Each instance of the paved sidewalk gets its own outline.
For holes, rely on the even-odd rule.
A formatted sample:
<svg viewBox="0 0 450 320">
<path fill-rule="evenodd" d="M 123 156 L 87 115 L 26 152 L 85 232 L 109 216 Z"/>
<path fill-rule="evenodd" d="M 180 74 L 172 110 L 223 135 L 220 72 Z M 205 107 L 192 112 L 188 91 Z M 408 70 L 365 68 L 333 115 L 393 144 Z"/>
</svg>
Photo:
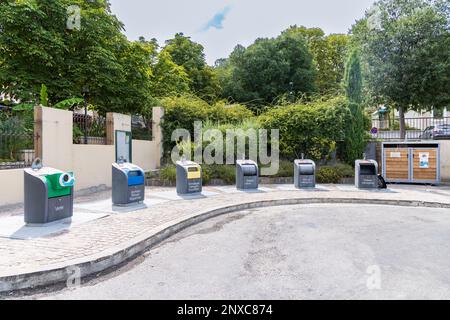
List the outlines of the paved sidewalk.
<svg viewBox="0 0 450 320">
<path fill-rule="evenodd" d="M 262 186 L 261 192 L 238 192 L 232 187 L 204 187 L 204 197 L 188 197 L 184 199 L 177 196 L 173 188 L 146 188 L 146 207 L 134 212 L 128 212 L 110 206 L 110 199 L 103 193 L 98 201 L 95 194 L 76 201 L 75 210 L 78 214 L 98 214 L 98 218 L 72 226 L 55 234 L 27 239 L 0 238 L 0 292 L 7 290 L 10 282 L 14 282 L 15 287 L 22 288 L 43 284 L 35 281 L 27 282 L 26 276 L 36 276 L 46 272 L 91 262 L 92 268 L 82 272 L 91 273 L 101 271 L 115 263 L 119 263 L 127 257 L 133 257 L 149 246 L 177 231 L 176 229 L 168 230 L 176 225 L 183 229 L 182 222 L 220 208 L 235 206 L 232 210 L 245 209 L 243 205 L 250 203 L 253 207 L 299 203 L 311 201 L 316 202 L 388 202 L 401 205 L 424 205 L 450 208 L 450 187 L 400 186 L 392 186 L 386 191 L 360 191 L 349 185 L 324 185 L 313 191 L 304 191 L 296 190 L 291 186 L 283 185 Z M 43 282 L 59 281 L 62 276 L 61 272 L 53 275 Z M 102 265 L 102 260 L 106 257 L 113 257 L 110 261 Z M 147 241 L 155 235 L 159 236 L 150 242 Z M 16 215 L 20 208 L 13 208 Z M 217 211 L 216 215 L 224 212 Z M 2 213 L 7 216 L 9 212 Z"/>
</svg>

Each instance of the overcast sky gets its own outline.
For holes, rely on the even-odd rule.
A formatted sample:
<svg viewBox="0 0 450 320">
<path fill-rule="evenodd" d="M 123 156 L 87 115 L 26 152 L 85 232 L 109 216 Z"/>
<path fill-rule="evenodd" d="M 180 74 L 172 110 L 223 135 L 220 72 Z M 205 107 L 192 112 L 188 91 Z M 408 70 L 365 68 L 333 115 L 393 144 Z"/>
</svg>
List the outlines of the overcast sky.
<svg viewBox="0 0 450 320">
<path fill-rule="evenodd" d="M 275 37 L 283 30 L 294 24 L 310 27 L 320 27 L 327 33 L 347 33 L 353 23 L 364 15 L 365 10 L 371 6 L 374 0 L 111 0 L 112 10 L 125 25 L 127 37 L 131 40 L 137 40 L 140 35 L 148 39 L 155 38 L 162 44 L 165 40 L 173 37 L 175 33 L 182 32 L 204 46 L 207 60 L 209 64 L 213 64 L 216 59 L 227 57 L 237 44 L 248 46 L 258 37 Z"/>
</svg>

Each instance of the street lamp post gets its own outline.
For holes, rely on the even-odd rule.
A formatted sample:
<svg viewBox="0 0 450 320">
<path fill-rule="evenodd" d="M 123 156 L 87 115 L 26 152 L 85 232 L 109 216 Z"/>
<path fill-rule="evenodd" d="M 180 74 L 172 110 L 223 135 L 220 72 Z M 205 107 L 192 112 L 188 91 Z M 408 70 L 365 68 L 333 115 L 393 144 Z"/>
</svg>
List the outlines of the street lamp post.
<svg viewBox="0 0 450 320">
<path fill-rule="evenodd" d="M 88 144 L 87 127 L 87 105 L 88 107 L 87 98 L 89 92 L 89 88 L 86 86 L 84 86 L 82 90 L 83 95 L 84 99 L 84 144 L 86 145 Z"/>
</svg>

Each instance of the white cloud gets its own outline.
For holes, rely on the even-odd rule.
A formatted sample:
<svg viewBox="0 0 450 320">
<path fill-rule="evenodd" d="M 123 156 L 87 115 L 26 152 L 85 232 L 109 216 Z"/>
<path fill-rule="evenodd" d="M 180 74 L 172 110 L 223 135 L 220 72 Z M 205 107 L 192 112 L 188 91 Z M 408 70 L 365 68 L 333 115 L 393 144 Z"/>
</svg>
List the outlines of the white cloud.
<svg viewBox="0 0 450 320">
<path fill-rule="evenodd" d="M 373 4 L 374 0 L 275 0 L 165 0 L 161 1 L 151 0 L 111 0 L 112 10 L 125 24 L 127 36 L 131 39 L 136 39 L 142 35 L 149 39 L 156 38 L 162 43 L 166 40 L 173 37 L 175 33 L 182 32 L 204 46 L 208 62 L 212 65 L 217 58 L 227 57 L 237 44 L 250 45 L 257 37 L 274 37 L 291 25 L 295 24 L 310 27 L 320 27 L 327 33 L 346 33 L 355 20 L 361 18 L 366 10 Z M 209 21 L 227 7 L 231 9 L 221 23 L 202 32 Z"/>
</svg>

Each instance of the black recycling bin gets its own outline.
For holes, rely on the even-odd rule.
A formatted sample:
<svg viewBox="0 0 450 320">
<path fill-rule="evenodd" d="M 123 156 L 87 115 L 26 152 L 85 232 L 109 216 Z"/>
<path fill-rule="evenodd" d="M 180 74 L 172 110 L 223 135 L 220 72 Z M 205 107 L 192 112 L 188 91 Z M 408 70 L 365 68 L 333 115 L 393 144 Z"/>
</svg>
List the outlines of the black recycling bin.
<svg viewBox="0 0 450 320">
<path fill-rule="evenodd" d="M 356 188 L 363 189 L 378 189 L 378 163 L 374 160 L 357 160 L 355 163 L 355 184 Z"/>
<path fill-rule="evenodd" d="M 315 188 L 316 184 L 316 165 L 314 161 L 306 159 L 300 160 L 295 160 L 294 165 L 294 181 L 295 187 L 299 189 L 308 188 Z"/>
<path fill-rule="evenodd" d="M 145 198 L 145 174 L 143 170 L 136 165 L 129 163 L 112 163 L 112 200 L 114 205 L 123 206 L 143 202 Z"/>
<path fill-rule="evenodd" d="M 255 161 L 249 160 L 237 160 L 236 167 L 236 185 L 237 189 L 242 190 L 253 190 L 258 189 L 259 183 L 259 169 L 258 165 Z"/>
</svg>

